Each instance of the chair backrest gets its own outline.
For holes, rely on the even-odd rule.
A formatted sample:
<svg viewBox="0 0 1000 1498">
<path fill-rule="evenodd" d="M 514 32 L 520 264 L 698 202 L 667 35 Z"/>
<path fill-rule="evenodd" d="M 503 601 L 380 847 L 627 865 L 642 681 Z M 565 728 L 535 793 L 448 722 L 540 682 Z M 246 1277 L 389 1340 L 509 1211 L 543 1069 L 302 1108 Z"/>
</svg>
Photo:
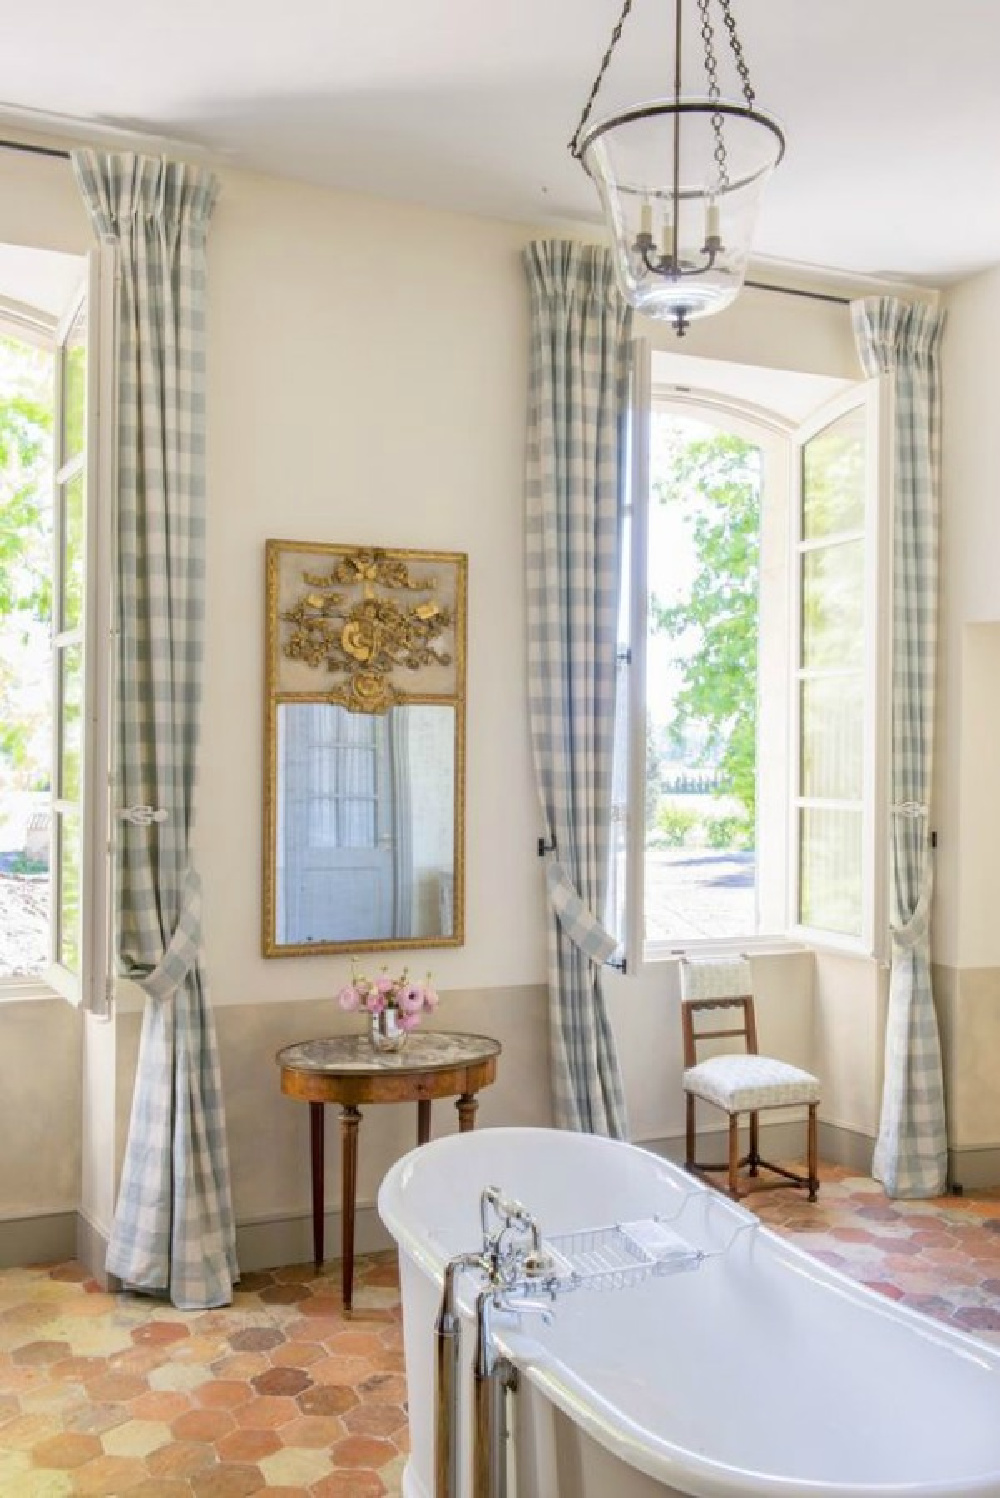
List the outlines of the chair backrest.
<svg viewBox="0 0 1000 1498">
<path fill-rule="evenodd" d="M 744 994 L 721 997 L 682 999 L 681 1008 L 684 1060 L 686 1070 L 697 1064 L 697 1048 L 698 1042 L 739 1037 L 743 1039 L 745 1050 L 749 1055 L 758 1053 L 753 995 Z M 712 1028 L 698 1029 L 696 1017 L 706 1012 L 716 1012 L 726 1009 L 737 1009 L 741 1011 L 741 1020 L 731 1028 Z"/>
</svg>

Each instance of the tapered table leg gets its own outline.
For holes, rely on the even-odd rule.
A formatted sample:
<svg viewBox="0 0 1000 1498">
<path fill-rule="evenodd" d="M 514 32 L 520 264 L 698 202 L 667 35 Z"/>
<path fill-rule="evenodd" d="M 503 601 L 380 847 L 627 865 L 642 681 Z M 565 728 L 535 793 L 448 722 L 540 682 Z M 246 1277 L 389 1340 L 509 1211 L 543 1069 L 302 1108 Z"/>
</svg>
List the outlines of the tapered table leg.
<svg viewBox="0 0 1000 1498">
<path fill-rule="evenodd" d="M 431 1099 L 419 1099 L 417 1105 L 418 1118 L 417 1123 L 417 1142 L 418 1146 L 428 1143 L 430 1138 L 431 1118 Z"/>
<path fill-rule="evenodd" d="M 476 1113 L 478 1108 L 478 1102 L 475 1095 L 467 1093 L 459 1096 L 456 1103 L 459 1119 L 459 1132 L 463 1133 L 474 1130 Z"/>
<path fill-rule="evenodd" d="M 342 1295 L 345 1312 L 352 1310 L 354 1254 L 354 1238 L 357 1178 L 358 1129 L 361 1119 L 360 1109 L 353 1105 L 344 1105 L 341 1114 L 342 1168 Z"/>
<path fill-rule="evenodd" d="M 321 1269 L 324 1257 L 324 1216 L 325 1212 L 324 1189 L 324 1103 L 311 1101 L 309 1105 L 310 1111 L 310 1143 L 313 1231 L 314 1265 L 317 1271 Z"/>
</svg>

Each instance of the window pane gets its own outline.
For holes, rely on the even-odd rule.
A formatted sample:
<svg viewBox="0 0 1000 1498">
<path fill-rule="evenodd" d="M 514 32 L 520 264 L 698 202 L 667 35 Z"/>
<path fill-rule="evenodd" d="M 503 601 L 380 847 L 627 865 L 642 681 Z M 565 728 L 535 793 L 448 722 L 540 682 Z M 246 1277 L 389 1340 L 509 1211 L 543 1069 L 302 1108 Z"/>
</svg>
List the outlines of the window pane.
<svg viewBox="0 0 1000 1498">
<path fill-rule="evenodd" d="M 76 802 L 80 800 L 81 778 L 83 684 L 83 664 L 82 645 L 71 645 L 60 649 L 60 687 L 61 731 L 59 735 L 59 768 L 58 795 L 60 799 Z"/>
<path fill-rule="evenodd" d="M 864 736 L 863 681 L 860 675 L 831 677 L 803 682 L 801 690 L 801 793 L 804 797 L 843 800 L 860 800 L 863 793 L 863 754 Z"/>
<path fill-rule="evenodd" d="M 81 931 L 81 875 L 82 847 L 80 818 L 78 814 L 57 812 L 58 866 L 59 879 L 56 960 L 72 972 L 78 974 L 80 967 Z"/>
<path fill-rule="evenodd" d="M 805 669 L 830 667 L 839 668 L 860 666 L 863 659 L 864 633 L 864 542 L 859 539 L 831 545 L 804 554 L 802 588 L 802 665 Z"/>
<path fill-rule="evenodd" d="M 651 436 L 647 555 L 649 606 L 646 652 L 645 805 L 632 805 L 631 814 L 644 830 L 644 939 L 648 943 L 749 936 L 758 930 L 756 878 L 758 589 L 760 565 L 762 458 L 760 449 L 745 439 L 687 416 L 654 413 Z"/>
<path fill-rule="evenodd" d="M 87 369 L 86 364 L 86 310 L 82 308 L 70 333 L 65 355 L 63 390 L 63 446 L 62 459 L 64 463 L 83 451 L 85 435 Z"/>
<path fill-rule="evenodd" d="M 850 936 L 860 936 L 862 931 L 862 814 L 860 810 L 830 809 L 802 809 L 801 819 L 799 918 L 804 926 Z"/>
<path fill-rule="evenodd" d="M 817 539 L 847 530 L 861 529 L 864 524 L 866 484 L 866 416 L 863 408 L 857 408 L 841 417 L 815 436 L 805 445 L 803 453 L 803 507 L 802 536 L 808 540 Z"/>
<path fill-rule="evenodd" d="M 61 489 L 62 517 L 62 575 L 61 628 L 67 630 L 78 628 L 82 620 L 84 585 L 85 518 L 84 499 L 84 477 L 81 469 Z"/>
</svg>

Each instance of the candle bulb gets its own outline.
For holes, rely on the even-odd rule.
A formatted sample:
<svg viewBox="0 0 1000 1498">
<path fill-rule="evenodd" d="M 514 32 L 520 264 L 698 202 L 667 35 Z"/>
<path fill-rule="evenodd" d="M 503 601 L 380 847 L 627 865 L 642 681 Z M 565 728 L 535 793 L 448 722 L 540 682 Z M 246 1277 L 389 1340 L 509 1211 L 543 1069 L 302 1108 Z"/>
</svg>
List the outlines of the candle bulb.
<svg viewBox="0 0 1000 1498">
<path fill-rule="evenodd" d="M 674 258 L 675 246 L 675 233 L 673 224 L 668 218 L 664 223 L 662 233 L 662 254 L 665 260 L 671 260 Z"/>
<path fill-rule="evenodd" d="M 648 236 L 651 240 L 653 223 L 652 214 L 652 205 L 645 201 L 641 206 L 640 217 L 640 233 L 644 236 Z"/>
<path fill-rule="evenodd" d="M 717 204 L 710 201 L 707 208 L 706 225 L 706 244 L 720 243 L 720 212 Z"/>
</svg>

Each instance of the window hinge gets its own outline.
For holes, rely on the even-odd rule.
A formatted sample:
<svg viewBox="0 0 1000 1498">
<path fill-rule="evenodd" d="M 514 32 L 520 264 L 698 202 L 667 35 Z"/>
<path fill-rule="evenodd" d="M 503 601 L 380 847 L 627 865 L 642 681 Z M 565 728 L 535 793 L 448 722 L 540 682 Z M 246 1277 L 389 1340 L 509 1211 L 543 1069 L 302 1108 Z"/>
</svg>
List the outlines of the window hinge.
<svg viewBox="0 0 1000 1498">
<path fill-rule="evenodd" d="M 632 664 L 632 650 L 630 646 L 623 646 L 618 649 L 616 653 L 616 659 L 619 663 Z"/>
</svg>

